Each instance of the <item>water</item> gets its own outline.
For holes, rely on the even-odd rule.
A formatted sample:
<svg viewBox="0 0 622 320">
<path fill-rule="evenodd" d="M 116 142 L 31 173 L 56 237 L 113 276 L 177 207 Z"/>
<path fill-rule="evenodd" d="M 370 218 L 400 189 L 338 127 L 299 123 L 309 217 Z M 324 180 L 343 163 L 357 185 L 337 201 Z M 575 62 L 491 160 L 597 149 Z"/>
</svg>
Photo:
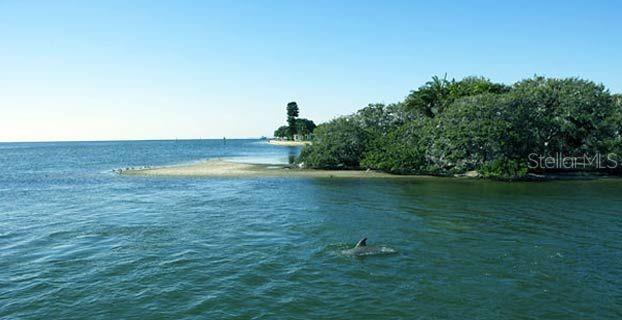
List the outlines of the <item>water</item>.
<svg viewBox="0 0 622 320">
<path fill-rule="evenodd" d="M 438 179 L 407 181 L 343 179 L 263 178 L 150 178 L 113 175 L 110 170 L 118 167 L 186 163 L 217 156 L 238 161 L 287 162 L 299 150 L 272 146 L 254 140 L 168 141 L 0 144 L 0 318 L 5 319 L 205 319 L 292 319 L 323 318 L 356 319 L 611 319 L 622 317 L 622 180 L 535 183 L 508 183 Z M 367 235 L 369 244 L 395 248 L 396 254 L 358 258 L 340 253 Z"/>
</svg>

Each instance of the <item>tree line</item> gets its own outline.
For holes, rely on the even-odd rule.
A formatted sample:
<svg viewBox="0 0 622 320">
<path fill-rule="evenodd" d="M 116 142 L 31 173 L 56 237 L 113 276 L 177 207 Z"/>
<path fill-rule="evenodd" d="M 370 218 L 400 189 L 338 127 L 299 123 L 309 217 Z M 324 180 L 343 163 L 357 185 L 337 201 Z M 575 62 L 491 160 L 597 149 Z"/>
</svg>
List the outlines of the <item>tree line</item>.
<svg viewBox="0 0 622 320">
<path fill-rule="evenodd" d="M 299 108 L 297 102 L 289 102 L 286 107 L 287 117 L 287 125 L 282 126 L 275 130 L 274 137 L 284 139 L 294 140 L 295 137 L 297 137 L 301 140 L 310 140 L 314 131 L 317 125 L 311 120 L 303 118 L 298 118 L 299 114 Z"/>
<path fill-rule="evenodd" d="M 468 77 L 461 80 L 449 80 L 437 77 L 410 93 L 403 101 L 392 104 L 371 104 L 352 115 L 340 117 L 319 125 L 314 132 L 313 144 L 304 148 L 298 160 L 307 167 L 329 169 L 372 169 L 398 174 L 456 175 L 474 171 L 484 177 L 503 179 L 521 179 L 532 173 L 545 173 L 554 169 L 530 166 L 529 157 L 560 154 L 571 157 L 587 155 L 622 155 L 622 95 L 610 93 L 603 85 L 577 78 L 556 79 L 537 76 L 511 85 L 495 83 L 484 77 Z M 580 170 L 618 172 L 617 168 L 604 168 L 589 165 Z"/>
</svg>

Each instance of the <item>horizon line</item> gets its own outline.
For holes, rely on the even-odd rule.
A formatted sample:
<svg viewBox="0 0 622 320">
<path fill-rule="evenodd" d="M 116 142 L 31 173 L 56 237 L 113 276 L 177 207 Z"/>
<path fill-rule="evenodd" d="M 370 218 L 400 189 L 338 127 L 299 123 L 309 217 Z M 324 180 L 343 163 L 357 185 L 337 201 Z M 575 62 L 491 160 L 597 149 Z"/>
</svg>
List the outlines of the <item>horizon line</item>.
<svg viewBox="0 0 622 320">
<path fill-rule="evenodd" d="M 261 137 L 232 137 L 210 138 L 212 137 L 204 138 L 174 138 L 152 139 L 104 139 L 82 140 L 35 140 L 13 141 L 6 141 L 0 140 L 0 143 L 46 143 L 77 142 L 75 143 L 84 142 L 130 142 L 153 141 L 185 141 L 208 140 L 223 140 L 223 138 L 227 140 L 261 140 L 265 137 L 265 138 L 270 139 L 270 137 L 260 136 Z"/>
</svg>

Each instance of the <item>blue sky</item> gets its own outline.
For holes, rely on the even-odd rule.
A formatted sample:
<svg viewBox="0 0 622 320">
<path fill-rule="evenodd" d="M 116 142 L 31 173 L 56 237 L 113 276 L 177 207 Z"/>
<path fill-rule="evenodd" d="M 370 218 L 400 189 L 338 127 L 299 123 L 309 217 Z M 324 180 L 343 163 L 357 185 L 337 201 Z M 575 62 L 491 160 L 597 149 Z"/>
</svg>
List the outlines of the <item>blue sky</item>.
<svg viewBox="0 0 622 320">
<path fill-rule="evenodd" d="M 558 77 L 577 76 L 604 83 L 612 92 L 622 92 L 622 25 L 619 21 L 622 5 L 613 1 L 516 1 L 510 2 L 488 1 L 449 2 L 423 1 L 25 1 L 5 1 L 0 1 L 0 141 L 144 139 L 243 137 L 270 135 L 277 125 L 284 124 L 285 103 L 292 100 L 298 101 L 302 116 L 321 122 L 352 112 L 372 102 L 397 102 L 434 75 L 448 74 L 449 79 L 481 74 L 495 81 L 512 83 L 535 74 Z"/>
</svg>

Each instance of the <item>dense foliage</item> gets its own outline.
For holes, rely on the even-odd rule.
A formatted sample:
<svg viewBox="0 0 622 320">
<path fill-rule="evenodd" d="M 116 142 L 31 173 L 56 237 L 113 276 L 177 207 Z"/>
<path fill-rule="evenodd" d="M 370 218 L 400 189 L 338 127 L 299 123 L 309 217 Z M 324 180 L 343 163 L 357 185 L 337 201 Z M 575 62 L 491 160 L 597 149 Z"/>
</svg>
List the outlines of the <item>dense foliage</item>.
<svg viewBox="0 0 622 320">
<path fill-rule="evenodd" d="M 297 134 L 301 135 L 303 137 L 309 136 L 309 135 L 313 134 L 314 131 L 316 127 L 316 124 L 311 120 L 303 118 L 298 118 L 295 123 L 296 129 Z"/>
<path fill-rule="evenodd" d="M 480 77 L 471 77 L 458 81 L 435 78 L 409 94 L 403 102 L 387 106 L 380 104 L 369 105 L 352 115 L 338 118 L 317 127 L 313 145 L 304 148 L 299 159 L 305 166 L 317 168 L 344 168 L 357 169 L 366 168 L 401 174 L 433 174 L 442 175 L 459 174 L 475 171 L 486 177 L 508 179 L 521 178 L 529 173 L 551 171 L 548 167 L 534 166 L 533 158 L 560 155 L 574 157 L 601 155 L 605 156 L 621 152 L 622 96 L 612 94 L 602 85 L 576 78 L 560 79 L 537 77 L 521 81 L 511 86 L 495 83 Z M 578 169 L 601 170 L 595 164 Z"/>
<path fill-rule="evenodd" d="M 295 140 L 310 140 L 314 131 L 317 125 L 311 120 L 303 118 L 298 118 L 299 114 L 299 108 L 297 102 L 289 102 L 286 107 L 287 117 L 287 125 L 279 127 L 274 133 L 274 137 L 284 139 Z"/>
<path fill-rule="evenodd" d="M 305 137 L 311 135 L 314 131 L 317 125 L 313 121 L 305 118 L 297 118 L 294 123 L 296 134 L 301 135 L 299 136 Z M 280 126 L 274 133 L 274 137 L 281 138 L 287 138 L 291 137 L 291 133 L 289 125 L 285 126 Z"/>
<path fill-rule="evenodd" d="M 279 138 L 284 138 L 289 137 L 289 126 L 282 126 L 278 128 L 274 132 L 274 137 Z"/>
</svg>

